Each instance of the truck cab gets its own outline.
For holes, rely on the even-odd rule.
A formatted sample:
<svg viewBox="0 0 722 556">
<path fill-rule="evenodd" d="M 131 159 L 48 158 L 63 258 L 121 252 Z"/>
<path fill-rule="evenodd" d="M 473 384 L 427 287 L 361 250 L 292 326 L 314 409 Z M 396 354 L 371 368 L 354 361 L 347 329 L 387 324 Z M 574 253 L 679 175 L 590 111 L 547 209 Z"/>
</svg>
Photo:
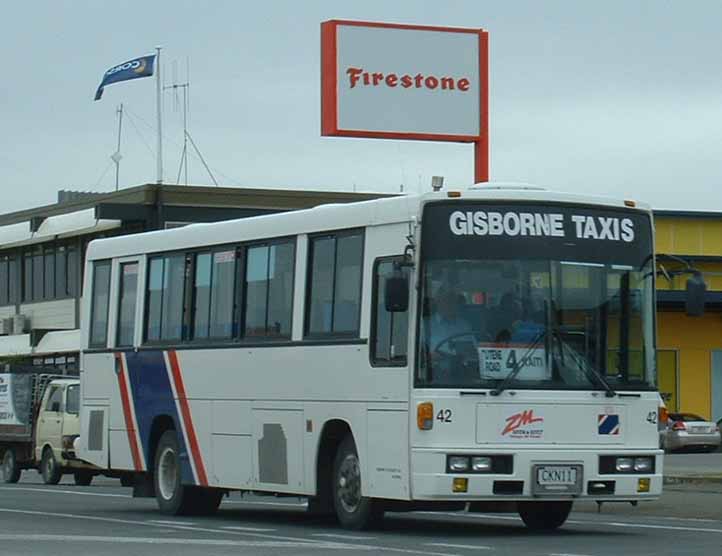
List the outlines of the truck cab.
<svg viewBox="0 0 722 556">
<path fill-rule="evenodd" d="M 56 474 L 61 475 L 64 469 L 78 465 L 73 448 L 73 442 L 79 435 L 80 428 L 79 415 L 79 393 L 80 385 L 78 379 L 57 379 L 50 382 L 47 387 L 38 410 L 35 440 L 35 460 L 40 462 L 40 471 L 45 482 L 53 483 Z"/>
</svg>

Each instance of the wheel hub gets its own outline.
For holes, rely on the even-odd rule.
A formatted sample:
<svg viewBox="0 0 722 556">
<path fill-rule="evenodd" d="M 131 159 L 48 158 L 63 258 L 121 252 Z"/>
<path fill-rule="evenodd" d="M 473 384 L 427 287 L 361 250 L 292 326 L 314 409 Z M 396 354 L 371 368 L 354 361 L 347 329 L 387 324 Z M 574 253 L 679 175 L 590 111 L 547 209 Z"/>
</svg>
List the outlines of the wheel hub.
<svg viewBox="0 0 722 556">
<path fill-rule="evenodd" d="M 358 510 L 361 499 L 361 478 L 358 457 L 354 454 L 348 454 L 343 460 L 339 467 L 338 482 L 338 498 L 344 510 L 349 513 L 353 513 Z"/>
<path fill-rule="evenodd" d="M 171 500 L 175 493 L 178 476 L 178 468 L 176 455 L 173 449 L 168 447 L 160 455 L 158 467 L 158 484 L 161 496 L 165 500 Z"/>
</svg>

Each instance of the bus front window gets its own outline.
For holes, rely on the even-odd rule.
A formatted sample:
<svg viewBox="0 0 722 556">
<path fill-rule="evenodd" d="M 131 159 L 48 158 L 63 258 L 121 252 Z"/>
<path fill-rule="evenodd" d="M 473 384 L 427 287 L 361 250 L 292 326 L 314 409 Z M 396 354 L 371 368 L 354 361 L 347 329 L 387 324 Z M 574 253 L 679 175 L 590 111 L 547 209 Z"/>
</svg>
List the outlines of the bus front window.
<svg viewBox="0 0 722 556">
<path fill-rule="evenodd" d="M 465 248 L 455 253 L 450 243 L 443 249 L 428 249 L 422 267 L 416 387 L 496 388 L 500 385 L 520 389 L 648 390 L 655 388 L 654 363 L 654 287 L 652 259 L 639 248 L 634 256 L 621 251 L 617 262 L 612 250 L 597 263 L 593 251 L 580 252 L 576 249 L 524 249 L 523 240 L 508 246 L 503 255 L 486 258 L 483 244 L 473 251 Z"/>
</svg>

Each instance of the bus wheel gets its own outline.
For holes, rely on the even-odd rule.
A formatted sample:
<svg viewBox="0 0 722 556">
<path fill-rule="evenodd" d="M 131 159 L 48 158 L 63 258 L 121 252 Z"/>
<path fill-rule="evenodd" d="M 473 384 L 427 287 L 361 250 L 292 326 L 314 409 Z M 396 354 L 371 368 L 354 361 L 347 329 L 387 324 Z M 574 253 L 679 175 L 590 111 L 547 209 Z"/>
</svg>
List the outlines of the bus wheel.
<svg viewBox="0 0 722 556">
<path fill-rule="evenodd" d="M 20 478 L 22 470 L 18 466 L 15 452 L 13 448 L 7 448 L 4 454 L 2 462 L 2 479 L 4 483 L 17 483 Z"/>
<path fill-rule="evenodd" d="M 548 502 L 518 502 L 518 511 L 521 518 L 528 528 L 539 531 L 549 531 L 557 529 L 564 524 L 567 519 L 572 507 L 572 501 L 552 501 Z"/>
<path fill-rule="evenodd" d="M 191 488 L 181 484 L 181 471 L 179 453 L 179 445 L 177 435 L 174 430 L 168 430 L 161 436 L 156 450 L 154 475 L 156 499 L 161 512 L 170 515 L 184 515 L 191 512 Z"/>
<path fill-rule="evenodd" d="M 356 530 L 366 529 L 378 523 L 383 515 L 383 511 L 378 502 L 370 498 L 363 497 L 361 493 L 361 471 L 356 447 L 352 436 L 348 434 L 339 447 L 335 458 L 333 476 L 333 500 L 337 517 L 341 525 L 345 528 Z"/>
<path fill-rule="evenodd" d="M 81 486 L 89 486 L 93 480 L 93 476 L 92 472 L 83 470 L 79 471 L 74 471 L 74 481 L 76 485 Z"/>
<path fill-rule="evenodd" d="M 48 485 L 57 485 L 60 481 L 62 477 L 62 473 L 60 468 L 57 463 L 53 451 L 50 447 L 46 447 L 43 452 L 41 462 L 41 473 L 44 483 Z"/>
</svg>

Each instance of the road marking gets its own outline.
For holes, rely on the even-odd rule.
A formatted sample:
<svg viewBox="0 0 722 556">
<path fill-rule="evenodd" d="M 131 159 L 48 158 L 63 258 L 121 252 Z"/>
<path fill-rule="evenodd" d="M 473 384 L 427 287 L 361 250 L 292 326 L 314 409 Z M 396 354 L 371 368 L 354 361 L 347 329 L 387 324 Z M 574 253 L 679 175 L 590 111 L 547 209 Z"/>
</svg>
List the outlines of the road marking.
<svg viewBox="0 0 722 556">
<path fill-rule="evenodd" d="M 467 549 L 486 550 L 494 550 L 494 548 L 489 546 L 479 545 L 465 545 L 461 544 L 441 543 L 426 543 L 425 542 L 426 546 L 431 546 L 451 548 Z"/>
<path fill-rule="evenodd" d="M 696 527 L 655 524 L 613 522 L 590 520 L 568 519 L 565 523 L 574 525 L 597 526 L 609 526 L 629 528 L 644 528 L 698 532 L 722 533 L 722 529 L 717 529 Z M 522 522 L 519 517 L 489 514 L 469 513 L 439 512 L 413 512 L 419 514 L 427 514 L 446 515 L 446 516 L 490 519 Z"/>
<path fill-rule="evenodd" d="M 84 542 L 130 544 L 146 544 L 214 546 L 277 548 L 293 548 L 312 547 L 316 549 L 349 550 L 358 550 L 358 547 L 339 543 L 331 543 L 323 542 L 319 543 L 276 541 L 232 540 L 177 538 L 134 537 L 112 536 L 77 535 L 33 534 L 0 534 L 0 541 L 11 541 L 64 542 Z"/>
<path fill-rule="evenodd" d="M 628 527 L 655 529 L 672 530 L 696 532 L 701 532 L 722 533 L 722 529 L 715 529 L 696 527 L 662 525 L 640 524 L 632 524 L 617 522 L 610 522 L 606 524 L 618 527 L 623 527 L 630 528 Z"/>
<path fill-rule="evenodd" d="M 322 537 L 335 538 L 349 540 L 373 540 L 378 537 L 362 536 L 356 536 L 341 534 L 315 533 L 310 536 L 318 537 Z"/>
<path fill-rule="evenodd" d="M 276 531 L 276 529 L 270 528 L 256 528 L 252 527 L 230 526 L 223 526 L 222 529 L 229 530 L 239 531 L 260 532 L 269 532 Z"/>
<path fill-rule="evenodd" d="M 191 522 L 180 521 L 162 520 L 150 520 L 151 523 L 154 523 L 164 525 L 172 525 L 170 526 L 179 525 L 192 526 L 196 525 L 195 523 Z"/>
<path fill-rule="evenodd" d="M 328 541 L 319 541 L 307 538 L 291 537 L 252 532 L 238 531 L 179 525 L 175 524 L 165 526 L 178 530 L 214 533 L 234 534 L 269 539 L 276 541 L 282 541 L 295 542 L 302 546 L 314 548 L 320 546 L 327 547 L 327 546 L 347 548 L 352 548 L 357 550 L 380 551 L 428 556 L 456 556 L 448 553 L 425 551 L 420 551 L 416 549 L 406 549 L 377 545 L 371 545 L 335 543 Z M 135 525 L 158 528 L 158 525 L 148 521 L 131 520 L 74 514 L 64 514 L 52 512 L 45 512 L 4 508 L 0 508 L 0 512 L 49 517 L 55 517 Z M 26 535 L 21 535 L 22 538 L 30 538 Z"/>
<path fill-rule="evenodd" d="M 108 497 L 131 499 L 132 495 L 124 495 L 105 493 L 94 493 L 66 490 L 43 488 L 17 487 L 0 487 L 0 490 L 27 491 L 47 493 L 68 494 L 83 496 Z"/>
<path fill-rule="evenodd" d="M 590 556 L 588 555 L 583 554 L 567 553 L 551 553 L 547 556 Z"/>
</svg>

